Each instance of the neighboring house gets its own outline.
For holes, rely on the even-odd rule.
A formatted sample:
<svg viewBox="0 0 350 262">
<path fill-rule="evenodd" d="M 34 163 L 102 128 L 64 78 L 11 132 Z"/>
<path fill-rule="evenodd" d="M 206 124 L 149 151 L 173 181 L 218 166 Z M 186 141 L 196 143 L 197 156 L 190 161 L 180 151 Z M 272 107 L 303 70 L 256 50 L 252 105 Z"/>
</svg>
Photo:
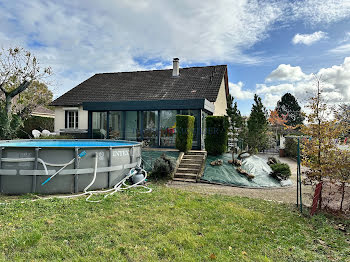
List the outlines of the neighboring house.
<svg viewBox="0 0 350 262">
<path fill-rule="evenodd" d="M 62 133 L 74 133 L 85 134 L 89 138 L 105 138 L 144 141 L 150 146 L 159 147 L 174 147 L 175 142 L 176 114 L 182 114 L 195 115 L 195 128 L 193 144 L 194 148 L 204 148 L 205 116 L 210 115 L 226 115 L 227 104 L 226 99 L 229 92 L 227 70 L 227 65 L 199 67 L 179 68 L 179 61 L 176 57 L 173 61 L 173 69 L 163 70 L 144 71 L 96 74 L 69 91 L 51 103 L 55 108 L 55 131 Z"/>
<path fill-rule="evenodd" d="M 50 118 L 55 118 L 55 113 L 54 111 L 47 108 L 43 106 L 37 106 L 31 113 L 30 115 L 33 116 L 43 117 Z"/>
</svg>

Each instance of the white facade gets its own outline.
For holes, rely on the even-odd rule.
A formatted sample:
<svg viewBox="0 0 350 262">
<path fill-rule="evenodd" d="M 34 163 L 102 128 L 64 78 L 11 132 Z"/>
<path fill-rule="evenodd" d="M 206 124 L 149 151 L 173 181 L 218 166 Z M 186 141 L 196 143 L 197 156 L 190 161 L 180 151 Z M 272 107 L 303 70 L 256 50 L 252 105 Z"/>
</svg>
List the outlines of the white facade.
<svg viewBox="0 0 350 262">
<path fill-rule="evenodd" d="M 83 110 L 82 106 L 76 107 L 71 107 L 55 106 L 55 115 L 54 128 L 57 133 L 64 131 L 76 131 L 80 130 L 83 131 L 87 131 L 88 129 L 88 111 Z M 66 124 L 65 113 L 67 111 L 77 111 L 78 113 L 78 129 L 67 129 L 65 128 Z"/>
<path fill-rule="evenodd" d="M 213 115 L 216 116 L 223 116 L 228 114 L 226 112 L 227 106 L 226 90 L 225 85 L 225 77 L 223 77 L 221 84 L 216 101 L 214 103 L 215 109 Z"/>
</svg>

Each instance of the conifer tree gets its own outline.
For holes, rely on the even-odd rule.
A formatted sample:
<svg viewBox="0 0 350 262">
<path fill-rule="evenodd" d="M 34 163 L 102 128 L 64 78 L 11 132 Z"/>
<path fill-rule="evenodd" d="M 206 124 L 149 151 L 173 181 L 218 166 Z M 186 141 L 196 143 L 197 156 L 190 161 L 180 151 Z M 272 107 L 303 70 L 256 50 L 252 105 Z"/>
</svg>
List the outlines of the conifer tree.
<svg viewBox="0 0 350 262">
<path fill-rule="evenodd" d="M 247 122 L 248 131 L 247 138 L 247 142 L 251 151 L 260 151 L 266 149 L 267 144 L 268 140 L 267 131 L 268 124 L 267 117 L 267 113 L 266 109 L 262 103 L 261 98 L 255 94 L 254 97 L 254 101 L 249 118 Z"/>
<path fill-rule="evenodd" d="M 238 110 L 237 102 L 234 102 L 234 97 L 229 94 L 229 95 L 227 99 L 227 104 L 228 106 L 226 111 L 228 116 L 229 116 L 229 128 L 230 130 L 233 134 L 233 138 L 237 138 L 240 130 L 242 127 L 243 123 L 243 119 L 241 115 L 239 108 Z"/>
<path fill-rule="evenodd" d="M 286 125 L 293 127 L 295 127 L 299 125 L 302 125 L 304 120 L 304 116 L 302 115 L 301 108 L 298 103 L 298 102 L 295 97 L 291 94 L 287 93 L 282 96 L 281 100 L 277 102 L 277 105 L 275 110 L 278 112 L 279 117 L 287 116 L 286 117 L 286 121 L 287 119 Z"/>
</svg>

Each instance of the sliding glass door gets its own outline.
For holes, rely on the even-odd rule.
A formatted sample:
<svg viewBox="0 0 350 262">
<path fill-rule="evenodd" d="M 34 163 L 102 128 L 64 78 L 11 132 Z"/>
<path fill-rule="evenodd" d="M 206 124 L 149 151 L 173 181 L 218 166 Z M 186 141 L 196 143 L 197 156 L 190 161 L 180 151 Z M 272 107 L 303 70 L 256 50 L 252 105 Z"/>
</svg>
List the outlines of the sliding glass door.
<svg viewBox="0 0 350 262">
<path fill-rule="evenodd" d="M 173 147 L 175 146 L 175 142 L 176 134 L 175 135 L 176 127 L 176 119 L 177 111 L 175 110 L 163 110 L 161 111 L 160 112 L 160 127 L 161 131 L 160 146 L 163 147 Z"/>
<path fill-rule="evenodd" d="M 120 140 L 124 139 L 124 132 L 123 119 L 124 121 L 123 115 L 124 115 L 122 111 L 110 111 L 109 114 L 109 138 L 112 139 L 116 139 Z"/>
<path fill-rule="evenodd" d="M 107 137 L 107 112 L 93 112 L 92 115 L 92 138 L 99 139 L 106 139 Z"/>
<path fill-rule="evenodd" d="M 143 122 L 142 128 L 142 132 L 143 140 L 145 144 L 145 146 L 156 147 L 158 146 L 158 111 L 143 111 L 142 114 L 142 124 Z"/>
<path fill-rule="evenodd" d="M 144 141 L 145 146 L 154 147 L 175 147 L 176 131 L 176 115 L 191 115 L 195 117 L 195 120 L 193 134 L 193 146 L 197 148 L 200 144 L 201 138 L 200 124 L 201 110 L 161 110 L 159 111 L 120 111 L 98 112 L 92 112 L 92 138 L 103 139 L 109 138 L 121 140 Z"/>
<path fill-rule="evenodd" d="M 141 141 L 141 134 L 140 130 L 141 124 L 141 112 L 139 111 L 126 111 L 125 114 L 125 140 L 128 140 Z"/>
</svg>

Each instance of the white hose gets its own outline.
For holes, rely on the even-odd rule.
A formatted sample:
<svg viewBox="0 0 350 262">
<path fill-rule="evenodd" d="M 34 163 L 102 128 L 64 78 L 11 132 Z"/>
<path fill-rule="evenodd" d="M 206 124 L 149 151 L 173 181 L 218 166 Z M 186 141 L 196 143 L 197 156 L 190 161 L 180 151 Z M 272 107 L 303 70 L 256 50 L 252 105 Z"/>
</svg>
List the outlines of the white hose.
<svg viewBox="0 0 350 262">
<path fill-rule="evenodd" d="M 38 162 L 42 164 L 44 168 L 46 175 L 48 175 L 48 171 L 47 166 L 62 167 L 66 167 L 74 162 L 75 158 L 74 158 L 70 161 L 66 163 L 60 164 L 54 164 L 46 162 L 40 158 L 37 158 Z M 1 158 L 1 161 L 6 162 L 34 162 L 35 160 L 35 158 Z M 59 172 L 63 170 L 60 170 L 56 172 Z"/>
<path fill-rule="evenodd" d="M 31 200 L 32 201 L 53 199 L 54 198 L 73 198 L 81 196 L 88 195 L 86 199 L 87 202 L 95 202 L 93 203 L 101 202 L 103 199 L 120 191 L 126 190 L 131 188 L 142 187 L 149 190 L 144 192 L 139 193 L 151 193 L 152 189 L 148 187 L 140 184 L 147 180 L 147 173 L 144 169 L 140 170 L 145 174 L 143 179 L 132 185 L 127 185 L 126 181 L 133 176 L 137 172 L 136 168 L 132 168 L 126 176 L 111 189 L 104 190 L 88 191 L 88 190 L 95 182 L 97 175 L 98 155 L 99 154 L 95 153 L 94 158 L 95 158 L 93 178 L 91 182 L 84 188 L 83 193 L 73 195 L 63 196 L 58 196 L 42 198 Z M 46 165 L 53 166 L 64 166 L 53 175 L 52 174 L 51 178 L 55 176 L 67 166 L 74 162 L 75 158 L 69 162 L 64 164 L 53 164 L 44 162 L 42 159 L 38 158 L 38 162 L 40 162 L 44 167 L 46 174 L 48 174 L 48 171 Z M 7 162 L 26 162 L 35 161 L 35 158 L 24 158 L 20 159 L 12 158 L 3 158 L 0 160 Z M 104 194 L 107 193 L 102 200 L 89 200 L 93 195 Z M 1 204 L 7 204 L 5 203 L 0 203 Z"/>
</svg>

